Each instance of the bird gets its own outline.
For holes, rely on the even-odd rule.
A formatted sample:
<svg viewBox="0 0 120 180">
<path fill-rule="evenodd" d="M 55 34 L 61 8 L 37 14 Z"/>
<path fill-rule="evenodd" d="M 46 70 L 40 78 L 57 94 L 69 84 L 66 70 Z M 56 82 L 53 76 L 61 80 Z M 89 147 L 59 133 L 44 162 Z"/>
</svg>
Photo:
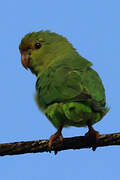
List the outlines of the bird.
<svg viewBox="0 0 120 180">
<path fill-rule="evenodd" d="M 81 56 L 69 41 L 63 36 L 49 30 L 41 30 L 37 32 L 32 32 L 25 35 L 22 39 L 20 43 L 19 48 L 21 56 L 21 62 L 25 69 L 30 69 L 31 72 L 36 75 L 37 79 L 36 84 L 36 92 L 35 99 L 37 104 L 40 109 L 46 116 L 57 130 L 56 133 L 50 136 L 48 145 L 50 150 L 52 149 L 54 142 L 58 140 L 63 143 L 62 128 L 72 126 L 79 127 L 88 127 L 88 132 L 84 135 L 95 142 L 92 148 L 94 150 L 96 149 L 95 144 L 96 140 L 100 133 L 94 129 L 92 125 L 99 121 L 105 116 L 109 109 L 106 105 L 106 101 L 105 90 L 101 79 L 96 71 L 92 67 L 93 64 L 85 58 Z"/>
</svg>

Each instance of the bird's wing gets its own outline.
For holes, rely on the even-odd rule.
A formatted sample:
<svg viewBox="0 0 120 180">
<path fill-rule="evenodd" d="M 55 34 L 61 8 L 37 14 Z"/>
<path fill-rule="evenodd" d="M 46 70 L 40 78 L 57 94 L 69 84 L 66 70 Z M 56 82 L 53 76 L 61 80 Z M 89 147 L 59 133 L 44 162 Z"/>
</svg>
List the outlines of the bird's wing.
<svg viewBox="0 0 120 180">
<path fill-rule="evenodd" d="M 82 59 L 82 61 L 76 60 L 77 59 L 74 59 L 70 60 L 65 60 L 56 63 L 40 76 L 37 82 L 36 86 L 37 90 L 40 100 L 41 104 L 47 105 L 51 104 L 55 102 L 64 102 L 75 101 L 79 102 L 82 101 L 85 103 L 90 103 L 93 107 L 94 109 L 99 110 L 103 107 L 105 106 L 105 91 L 100 78 L 96 72 L 92 69 L 90 68 L 91 64 L 89 61 Z"/>
</svg>

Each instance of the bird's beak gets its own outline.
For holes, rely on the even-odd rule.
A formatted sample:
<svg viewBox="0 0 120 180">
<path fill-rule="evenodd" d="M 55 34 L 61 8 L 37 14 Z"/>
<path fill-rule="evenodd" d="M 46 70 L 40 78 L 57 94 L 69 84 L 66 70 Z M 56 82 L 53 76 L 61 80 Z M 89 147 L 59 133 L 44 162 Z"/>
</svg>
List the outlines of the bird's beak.
<svg viewBox="0 0 120 180">
<path fill-rule="evenodd" d="M 30 55 L 28 52 L 22 52 L 21 55 L 21 62 L 25 69 L 28 69 L 29 68 L 30 58 L 29 59 Z"/>
</svg>

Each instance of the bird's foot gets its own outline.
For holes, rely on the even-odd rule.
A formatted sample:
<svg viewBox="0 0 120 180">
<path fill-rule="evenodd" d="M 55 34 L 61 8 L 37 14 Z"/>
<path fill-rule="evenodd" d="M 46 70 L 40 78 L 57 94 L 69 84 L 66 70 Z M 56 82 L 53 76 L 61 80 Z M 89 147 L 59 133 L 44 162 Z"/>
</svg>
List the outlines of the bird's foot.
<svg viewBox="0 0 120 180">
<path fill-rule="evenodd" d="M 98 131 L 95 131 L 93 127 L 89 127 L 89 131 L 84 135 L 88 138 L 88 141 L 91 145 L 92 143 L 92 150 L 95 151 L 97 147 L 96 146 L 96 142 L 99 135 L 100 135 Z"/>
<path fill-rule="evenodd" d="M 52 148 L 54 142 L 58 140 L 61 142 L 63 142 L 63 137 L 61 131 L 58 130 L 58 131 L 49 138 L 48 146 L 49 148 L 50 153 Z M 57 154 L 57 152 L 54 153 Z"/>
</svg>

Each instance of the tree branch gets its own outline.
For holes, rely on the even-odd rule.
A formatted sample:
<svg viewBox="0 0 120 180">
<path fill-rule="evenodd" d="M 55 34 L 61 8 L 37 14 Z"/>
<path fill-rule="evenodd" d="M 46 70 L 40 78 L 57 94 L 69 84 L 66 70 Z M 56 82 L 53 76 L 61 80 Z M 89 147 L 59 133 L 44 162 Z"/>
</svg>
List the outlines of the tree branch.
<svg viewBox="0 0 120 180">
<path fill-rule="evenodd" d="M 29 153 L 47 152 L 49 152 L 48 144 L 48 140 L 37 140 L 33 141 L 29 141 L 23 142 L 25 141 L 20 142 L 16 142 L 10 143 L 0 144 L 0 156 L 11 155 L 15 155 Z M 71 149 L 77 149 L 90 148 L 94 145 L 88 140 L 88 138 L 84 136 L 79 136 L 77 137 L 65 138 L 63 139 L 63 143 L 60 143 L 59 141 L 54 144 L 53 143 L 53 147 L 51 151 L 54 151 L 55 153 L 55 154 L 59 151 Z M 108 146 L 115 145 L 120 145 L 120 133 L 115 133 L 113 134 L 107 134 L 99 135 L 99 137 L 97 139 L 95 146 L 98 147 Z"/>
</svg>

